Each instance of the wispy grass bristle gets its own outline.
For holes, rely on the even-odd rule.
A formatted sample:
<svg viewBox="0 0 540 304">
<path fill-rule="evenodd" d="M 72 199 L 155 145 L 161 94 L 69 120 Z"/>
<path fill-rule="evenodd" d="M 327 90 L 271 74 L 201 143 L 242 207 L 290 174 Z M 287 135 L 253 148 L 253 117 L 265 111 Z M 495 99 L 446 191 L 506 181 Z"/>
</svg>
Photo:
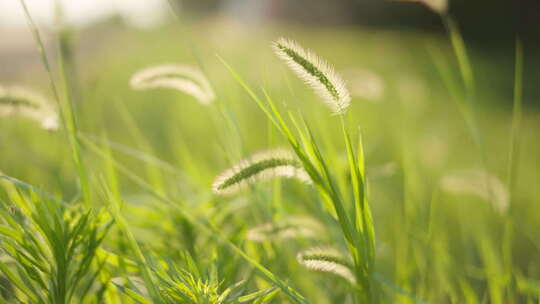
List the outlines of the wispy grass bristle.
<svg viewBox="0 0 540 304">
<path fill-rule="evenodd" d="M 310 184 L 310 179 L 307 173 L 299 162 L 292 153 L 284 149 L 276 149 L 272 150 L 260 152 L 242 160 L 236 165 L 225 171 L 215 179 L 212 187 L 215 194 L 232 194 L 253 184 L 270 179 L 278 177 L 290 178 L 294 178 Z"/>
<path fill-rule="evenodd" d="M 131 88 L 137 90 L 143 90 L 159 88 L 168 88 L 183 92 L 192 96 L 198 100 L 201 104 L 209 104 L 213 102 L 215 98 L 215 94 L 206 76 L 198 68 L 188 65 L 164 64 L 162 65 L 152 66 L 141 70 L 133 75 L 130 81 Z"/>
<path fill-rule="evenodd" d="M 452 194 L 463 194 L 475 196 L 492 204 L 495 209 L 502 214 L 506 213 L 509 206 L 509 193 L 507 188 L 504 183 L 500 181 L 497 177 L 482 170 L 471 170 L 464 170 L 444 176 L 441 181 L 441 188 L 445 191 Z"/>
<path fill-rule="evenodd" d="M 51 102 L 42 95 L 29 89 L 17 86 L 7 87 L 0 86 L 0 117 L 6 117 L 21 116 L 38 122 L 43 129 L 51 131 L 55 131 L 59 129 L 59 119 L 58 114 Z"/>
<path fill-rule="evenodd" d="M 350 94 L 346 87 L 345 82 L 339 74 L 324 60 L 312 52 L 303 48 L 296 42 L 285 38 L 281 38 L 273 43 L 274 52 L 285 62 L 293 72 L 307 84 L 312 87 L 315 91 L 331 109 L 336 114 L 344 114 L 349 106 L 351 99 Z"/>
<path fill-rule="evenodd" d="M 297 255 L 297 259 L 299 263 L 307 268 L 318 271 L 332 273 L 342 277 L 354 284 L 356 281 L 355 277 L 352 271 L 352 264 L 339 252 L 332 248 L 315 247 L 302 252 Z"/>
<path fill-rule="evenodd" d="M 289 217 L 279 222 L 268 222 L 250 229 L 247 234 L 247 239 L 251 241 L 259 242 L 280 240 L 298 238 L 303 238 L 314 239 L 321 235 L 323 230 L 321 224 L 313 218 L 301 216 Z"/>
</svg>

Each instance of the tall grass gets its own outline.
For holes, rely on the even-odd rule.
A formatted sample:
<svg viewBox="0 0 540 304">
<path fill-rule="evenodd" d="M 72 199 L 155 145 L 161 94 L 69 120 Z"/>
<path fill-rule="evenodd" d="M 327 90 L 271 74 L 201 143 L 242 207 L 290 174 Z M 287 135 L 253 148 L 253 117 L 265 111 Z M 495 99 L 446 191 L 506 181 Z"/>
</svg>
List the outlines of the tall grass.
<svg viewBox="0 0 540 304">
<path fill-rule="evenodd" d="M 61 113 L 62 121 L 65 128 L 72 152 L 72 156 L 77 172 L 81 194 L 83 199 L 87 204 L 91 204 L 91 191 L 87 171 L 81 155 L 80 146 L 76 137 L 78 130 L 77 120 L 74 107 L 72 100 L 73 88 L 73 57 L 71 53 L 67 31 L 62 30 L 59 35 L 60 53 L 61 81 L 62 87 L 56 84 L 55 77 L 39 31 L 31 16 L 25 1 L 20 0 L 21 5 L 25 14 L 28 25 L 39 51 L 40 56 L 49 78 L 50 87 Z M 59 15 L 59 27 L 64 30 L 62 22 L 60 6 L 58 6 L 57 11 Z"/>
</svg>

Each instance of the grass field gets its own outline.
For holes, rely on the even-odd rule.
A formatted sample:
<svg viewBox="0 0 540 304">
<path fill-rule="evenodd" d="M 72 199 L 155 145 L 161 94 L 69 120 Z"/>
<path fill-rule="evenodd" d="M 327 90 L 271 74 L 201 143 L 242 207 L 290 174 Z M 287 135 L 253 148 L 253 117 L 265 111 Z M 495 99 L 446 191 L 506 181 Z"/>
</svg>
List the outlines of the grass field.
<svg viewBox="0 0 540 304">
<path fill-rule="evenodd" d="M 240 28 L 225 20 L 171 25 L 154 32 L 123 32 L 79 58 L 66 33 L 60 34 L 60 60 L 52 63 L 52 78 L 42 71 L 31 71 L 16 85 L 38 82 L 51 105 L 59 104 L 59 131 L 44 131 L 34 115 L 26 115 L 25 103 L 0 90 L 0 134 L 2 185 L 0 192 L 0 302 L 11 303 L 533 303 L 540 303 L 540 188 L 539 114 L 536 109 L 521 106 L 522 58 L 518 43 L 516 55 L 499 62 L 461 44 L 458 29 L 448 25 L 453 40 L 425 33 L 344 28 L 309 29 L 293 26 Z M 353 100 L 337 116 L 275 53 L 271 44 L 284 35 L 325 59 L 344 78 Z M 189 72 L 181 76 L 162 73 L 145 84 L 170 88 L 133 89 L 130 80 L 140 70 L 165 63 L 193 66 L 207 77 L 210 88 L 200 87 Z M 331 92 L 336 83 L 317 74 L 319 66 L 292 59 Z M 57 101 L 49 87 L 51 79 L 58 94 Z M 169 84 L 151 84 L 160 77 Z M 225 172 L 220 184 L 215 178 Z"/>
</svg>

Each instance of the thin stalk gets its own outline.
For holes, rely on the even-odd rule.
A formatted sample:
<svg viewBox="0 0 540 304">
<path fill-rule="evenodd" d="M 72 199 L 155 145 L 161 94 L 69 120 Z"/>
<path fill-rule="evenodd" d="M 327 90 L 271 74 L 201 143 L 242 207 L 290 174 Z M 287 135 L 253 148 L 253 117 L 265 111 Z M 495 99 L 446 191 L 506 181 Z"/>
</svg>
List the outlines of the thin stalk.
<svg viewBox="0 0 540 304">
<path fill-rule="evenodd" d="M 229 161 L 236 159 L 243 154 L 243 150 L 244 146 L 241 138 L 240 129 L 235 121 L 231 116 L 225 103 L 216 98 L 214 105 L 210 107 L 210 118 L 214 129 L 221 137 L 222 145 L 227 147 L 224 152 L 228 154 Z M 212 76 L 212 73 L 208 73 L 208 70 L 204 62 L 199 54 L 200 53 L 194 38 L 186 23 L 178 11 L 175 3 L 171 0 L 167 0 L 169 8 L 180 26 L 182 32 L 182 36 L 187 42 L 190 48 L 191 53 L 201 71 L 205 74 L 212 88 L 217 89 L 219 87 L 215 84 L 216 82 Z M 223 128 L 222 126 L 224 122 L 228 128 Z M 218 93 L 216 96 L 220 96 Z"/>
<path fill-rule="evenodd" d="M 522 113 L 523 71 L 523 49 L 521 41 L 517 39 L 516 44 L 515 66 L 514 89 L 513 113 L 511 132 L 510 147 L 508 159 L 508 168 L 507 183 L 510 193 L 514 192 L 515 183 L 518 170 L 518 163 L 520 148 Z"/>
<path fill-rule="evenodd" d="M 508 158 L 507 185 L 510 194 L 508 211 L 506 215 L 502 246 L 503 246 L 503 260 L 507 279 L 512 279 L 513 269 L 513 256 L 512 252 L 513 232 L 513 211 L 512 202 L 514 198 L 515 188 L 515 182 L 517 176 L 521 134 L 522 108 L 523 74 L 523 48 L 520 40 L 516 40 L 515 59 L 514 92 L 512 125 L 511 129 L 510 146 Z M 509 293 L 513 292 L 513 284 L 508 284 Z"/>
<path fill-rule="evenodd" d="M 447 14 L 441 14 L 442 21 L 446 29 L 455 55 L 457 59 L 460 73 L 465 87 L 466 97 L 465 105 L 462 105 L 462 114 L 469 128 L 469 130 L 474 141 L 478 148 L 481 164 L 486 173 L 489 173 L 488 159 L 478 119 L 476 108 L 473 104 L 476 98 L 476 89 L 474 75 L 472 67 L 462 35 L 455 21 Z M 490 185 L 488 174 L 487 174 L 486 174 L 485 183 L 490 198 L 493 199 L 494 195 Z"/>
<path fill-rule="evenodd" d="M 34 22 L 26 4 L 25 0 L 20 0 L 28 25 L 37 46 L 41 59 L 49 78 L 50 86 L 57 104 L 60 109 L 62 121 L 66 128 L 68 140 L 70 144 L 73 160 L 78 174 L 79 184 L 83 197 L 83 201 L 88 204 L 91 202 L 88 175 L 81 156 L 79 143 L 76 138 L 77 130 L 77 126 L 73 107 L 70 99 L 70 95 L 66 78 L 69 77 L 68 69 L 70 62 L 64 62 L 65 55 L 63 51 L 60 52 L 61 58 L 60 62 L 62 67 L 62 77 L 64 84 L 63 98 L 61 97 L 57 86 L 55 82 L 50 63 L 38 28 Z"/>
<path fill-rule="evenodd" d="M 449 15 L 445 14 L 441 15 L 443 23 L 449 35 L 449 37 L 459 65 L 459 69 L 466 88 L 467 92 L 473 96 L 475 95 L 475 84 L 473 71 L 470 62 L 465 45 L 464 41 L 457 25 L 453 19 Z"/>
</svg>

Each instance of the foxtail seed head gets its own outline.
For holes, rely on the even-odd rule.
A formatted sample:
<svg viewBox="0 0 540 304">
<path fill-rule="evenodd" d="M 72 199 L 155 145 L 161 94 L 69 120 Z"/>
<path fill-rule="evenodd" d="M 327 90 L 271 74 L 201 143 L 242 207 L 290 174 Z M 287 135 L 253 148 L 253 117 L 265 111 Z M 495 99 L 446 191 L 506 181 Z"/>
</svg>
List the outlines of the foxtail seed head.
<svg viewBox="0 0 540 304">
<path fill-rule="evenodd" d="M 354 284 L 356 281 L 355 277 L 351 269 L 352 267 L 350 262 L 338 251 L 332 248 L 323 248 L 315 247 L 302 252 L 297 255 L 297 259 L 299 263 L 309 269 L 331 273 L 342 277 Z"/>
<path fill-rule="evenodd" d="M 247 239 L 251 241 L 258 242 L 270 241 L 287 239 L 298 238 L 307 238 L 311 239 L 316 238 L 321 234 L 322 230 L 321 224 L 315 220 L 309 217 L 291 216 L 279 222 L 269 222 L 250 229 L 247 234 Z"/>
<path fill-rule="evenodd" d="M 282 149 L 276 149 L 274 150 L 260 152 L 242 160 L 236 165 L 225 171 L 215 179 L 212 187 L 215 194 L 232 194 L 253 184 L 263 181 L 278 177 L 294 178 L 310 184 L 310 178 L 293 154 L 286 150 Z"/>
<path fill-rule="evenodd" d="M 315 91 L 331 109 L 336 114 L 344 114 L 350 104 L 351 98 L 344 81 L 327 62 L 310 51 L 303 48 L 295 42 L 284 38 L 281 38 L 273 43 L 274 52 L 287 64 L 292 71 Z"/>
<path fill-rule="evenodd" d="M 21 116 L 39 122 L 42 128 L 49 131 L 55 131 L 59 129 L 59 118 L 54 106 L 43 96 L 35 92 L 25 88 L 19 87 L 0 87 L 0 117 L 4 117 Z"/>
<path fill-rule="evenodd" d="M 177 90 L 183 92 L 192 96 L 203 104 L 210 104 L 215 98 L 215 94 L 207 78 L 200 70 L 195 67 L 186 65 L 165 64 L 146 68 L 134 74 L 130 81 L 131 88 L 137 90 L 143 90 L 157 88 L 167 88 Z"/>
<path fill-rule="evenodd" d="M 448 0 L 400 0 L 398 1 L 409 2 L 416 2 L 420 3 L 424 5 L 435 12 L 436 13 L 441 14 L 445 14 L 448 10 Z"/>
<path fill-rule="evenodd" d="M 495 210 L 502 214 L 507 212 L 509 205 L 509 192 L 507 188 L 497 177 L 482 170 L 469 169 L 455 172 L 455 173 L 444 176 L 440 183 L 441 187 L 445 192 L 453 194 L 459 194 L 472 195 L 492 204 Z"/>
</svg>

